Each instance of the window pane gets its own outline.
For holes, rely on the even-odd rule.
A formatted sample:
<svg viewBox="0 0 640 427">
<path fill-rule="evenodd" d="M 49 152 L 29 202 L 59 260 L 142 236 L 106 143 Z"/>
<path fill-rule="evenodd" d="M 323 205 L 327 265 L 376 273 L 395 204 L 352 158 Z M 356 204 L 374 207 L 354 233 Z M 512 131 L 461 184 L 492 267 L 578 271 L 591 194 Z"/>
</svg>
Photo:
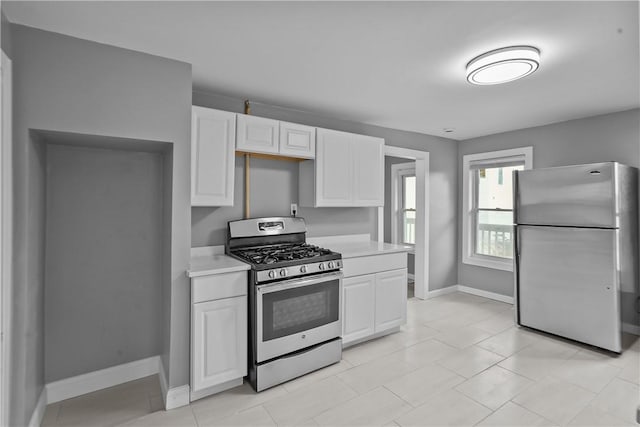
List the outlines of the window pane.
<svg viewBox="0 0 640 427">
<path fill-rule="evenodd" d="M 478 208 L 497 209 L 512 209 L 512 178 L 514 170 L 524 170 L 523 164 L 518 166 L 498 167 L 494 167 L 477 170 L 476 175 L 477 180 Z"/>
<path fill-rule="evenodd" d="M 404 209 L 416 209 L 416 180 L 415 176 L 403 176 L 403 197 Z"/>
<path fill-rule="evenodd" d="M 404 211 L 403 214 L 402 243 L 409 244 L 415 244 L 415 225 L 416 211 Z"/>
<path fill-rule="evenodd" d="M 511 211 L 478 211 L 476 217 L 476 254 L 507 258 L 513 258 L 513 215 Z"/>
</svg>

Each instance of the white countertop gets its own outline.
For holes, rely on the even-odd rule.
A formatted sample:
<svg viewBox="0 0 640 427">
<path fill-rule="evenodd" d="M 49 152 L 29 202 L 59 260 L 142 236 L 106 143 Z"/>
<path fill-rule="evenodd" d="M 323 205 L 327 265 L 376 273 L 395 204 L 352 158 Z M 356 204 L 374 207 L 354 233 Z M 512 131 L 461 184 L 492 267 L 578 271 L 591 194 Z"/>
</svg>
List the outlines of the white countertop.
<svg viewBox="0 0 640 427">
<path fill-rule="evenodd" d="M 222 247 L 222 254 L 218 248 L 214 247 L 208 247 L 204 248 L 192 248 L 190 266 L 186 273 L 188 277 L 196 277 L 200 276 L 250 270 L 250 265 L 230 256 L 224 255 Z"/>
<path fill-rule="evenodd" d="M 341 253 L 343 258 L 350 258 L 400 252 L 410 252 L 413 248 L 410 246 L 393 244 L 374 241 L 370 240 L 369 235 L 350 235 L 348 236 L 331 236 L 312 238 L 307 239 L 308 242 L 336 252 Z"/>
</svg>

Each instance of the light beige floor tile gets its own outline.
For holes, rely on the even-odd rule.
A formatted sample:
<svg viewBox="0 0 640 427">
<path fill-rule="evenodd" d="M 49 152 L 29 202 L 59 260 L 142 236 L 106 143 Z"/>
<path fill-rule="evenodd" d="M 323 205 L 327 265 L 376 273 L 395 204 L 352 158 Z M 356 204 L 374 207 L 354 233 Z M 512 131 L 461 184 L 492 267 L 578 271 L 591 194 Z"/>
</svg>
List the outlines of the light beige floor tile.
<svg viewBox="0 0 640 427">
<path fill-rule="evenodd" d="M 214 422 L 217 420 L 228 417 L 236 413 L 249 408 L 260 405 L 270 400 L 287 394 L 287 392 L 281 385 L 258 393 L 255 392 L 247 382 L 241 386 L 226 391 L 222 393 L 207 397 L 191 403 L 195 417 L 199 424 L 205 424 Z"/>
<path fill-rule="evenodd" d="M 578 414 L 574 419 L 570 421 L 568 425 L 573 426 L 592 426 L 594 427 L 599 426 L 604 427 L 627 426 L 633 426 L 635 423 L 626 422 L 592 405 L 588 405 L 585 409 Z"/>
<path fill-rule="evenodd" d="M 373 340 L 348 348 L 343 351 L 342 358 L 354 366 L 360 365 L 385 355 L 390 354 L 404 347 L 404 345 L 390 336 L 386 336 Z"/>
<path fill-rule="evenodd" d="M 610 365 L 607 357 L 583 351 L 579 351 L 561 365 L 555 376 L 573 384 L 580 386 L 595 393 L 599 393 L 614 377 L 620 373 L 621 368 Z"/>
<path fill-rule="evenodd" d="M 640 352 L 632 348 L 629 348 L 619 355 L 609 356 L 609 363 L 614 366 L 624 368 L 630 364 L 636 364 L 640 363 Z"/>
<path fill-rule="evenodd" d="M 446 358 L 441 359 L 438 363 L 454 372 L 467 378 L 470 378 L 504 359 L 504 357 L 479 347 L 475 346 L 471 346 L 458 352 Z"/>
<path fill-rule="evenodd" d="M 470 426 L 475 424 L 490 414 L 490 410 L 460 393 L 454 390 L 450 390 L 433 397 L 430 401 L 395 420 L 400 426 Z"/>
<path fill-rule="evenodd" d="M 80 425 L 89 426 L 107 426 L 119 424 L 142 416 L 151 413 L 151 409 L 148 394 L 143 390 L 132 391 L 128 389 L 121 393 L 118 392 L 119 387 L 115 387 L 60 402 L 57 420 L 58 425 L 76 426 Z"/>
<path fill-rule="evenodd" d="M 263 406 L 257 406 L 237 413 L 229 417 L 206 423 L 198 423 L 199 427 L 210 426 L 245 426 L 249 427 L 254 426 L 277 426 L 269 414 L 264 408 Z"/>
<path fill-rule="evenodd" d="M 445 332 L 435 337 L 435 339 L 452 346 L 460 349 L 465 348 L 484 340 L 492 336 L 492 334 L 470 326 L 463 327 Z"/>
<path fill-rule="evenodd" d="M 385 384 L 385 387 L 412 405 L 417 406 L 427 402 L 431 396 L 445 391 L 463 382 L 465 378 L 434 363 L 426 366 L 401 377 L 393 380 Z"/>
<path fill-rule="evenodd" d="M 158 426 L 159 427 L 196 427 L 197 424 L 190 405 L 185 407 L 177 408 L 169 411 L 161 410 L 130 421 L 121 425 L 123 426 L 152 427 Z"/>
<path fill-rule="evenodd" d="M 381 387 L 346 402 L 326 411 L 315 417 L 315 421 L 320 425 L 327 426 L 364 426 L 383 425 L 389 422 L 414 408 L 386 389 Z"/>
<path fill-rule="evenodd" d="M 493 314 L 489 311 L 476 308 L 468 308 L 464 310 L 460 310 L 458 314 L 449 316 L 433 321 L 425 323 L 425 325 L 442 332 L 447 332 L 456 330 L 463 327 L 473 325 L 477 323 L 493 316 Z"/>
<path fill-rule="evenodd" d="M 359 393 L 364 393 L 386 383 L 402 376 L 434 361 L 448 356 L 456 352 L 456 349 L 438 341 L 432 340 L 427 340 L 365 364 L 357 366 L 337 375 L 339 378 Z"/>
<path fill-rule="evenodd" d="M 622 380 L 618 378 L 614 378 L 598 395 L 593 401 L 592 404 L 600 409 L 605 411 L 627 422 L 635 423 L 636 414 L 636 410 L 640 402 L 638 385 Z"/>
<path fill-rule="evenodd" d="M 400 343 L 405 347 L 408 347 L 427 340 L 439 334 L 441 332 L 434 329 L 424 325 L 419 325 L 410 328 L 408 327 L 403 327 L 400 331 L 396 333 L 391 335 L 390 338 Z"/>
<path fill-rule="evenodd" d="M 494 410 L 499 408 L 508 401 L 534 383 L 530 380 L 498 366 L 494 366 L 459 385 L 455 389 L 472 398 L 478 402 Z"/>
<path fill-rule="evenodd" d="M 287 391 L 292 392 L 302 387 L 345 371 L 353 367 L 349 362 L 343 359 L 338 363 L 328 366 L 295 379 L 284 383 L 283 386 Z"/>
<path fill-rule="evenodd" d="M 357 396 L 357 393 L 350 388 L 335 377 L 331 377 L 301 388 L 290 394 L 269 401 L 263 405 L 278 425 L 294 425 L 309 418 L 314 417 L 325 411 Z"/>
<path fill-rule="evenodd" d="M 491 426 L 518 427 L 541 426 L 552 426 L 553 424 L 548 420 L 510 401 L 479 423 L 476 425 L 487 427 Z"/>
<path fill-rule="evenodd" d="M 507 316 L 501 315 L 493 316 L 482 321 L 473 324 L 472 326 L 492 334 L 497 334 L 515 326 L 515 321 L 511 314 Z"/>
<path fill-rule="evenodd" d="M 527 347 L 499 363 L 500 366 L 531 379 L 539 380 L 560 370 L 565 361 L 578 352 L 577 348 L 569 347 L 563 343 L 559 343 L 543 340 Z"/>
<path fill-rule="evenodd" d="M 541 340 L 536 335 L 532 334 L 524 329 L 518 327 L 514 327 L 506 330 L 480 342 L 477 345 L 488 350 L 506 357 L 508 357 L 521 350 Z"/>
<path fill-rule="evenodd" d="M 518 404 L 556 423 L 563 425 L 567 423 L 572 419 L 588 405 L 595 396 L 595 394 L 579 387 L 561 380 L 554 378 L 545 378 L 530 387 L 513 399 L 513 402 Z"/>
<path fill-rule="evenodd" d="M 636 384 L 640 384 L 640 362 L 636 363 L 629 363 L 619 372 L 618 377 L 622 379 Z"/>
</svg>

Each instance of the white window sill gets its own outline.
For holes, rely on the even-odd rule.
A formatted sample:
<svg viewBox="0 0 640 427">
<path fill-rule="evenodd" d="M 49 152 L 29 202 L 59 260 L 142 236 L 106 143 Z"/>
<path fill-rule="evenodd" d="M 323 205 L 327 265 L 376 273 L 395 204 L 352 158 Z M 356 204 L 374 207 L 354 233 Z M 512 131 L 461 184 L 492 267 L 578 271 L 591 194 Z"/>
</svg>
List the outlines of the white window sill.
<svg viewBox="0 0 640 427">
<path fill-rule="evenodd" d="M 468 256 L 463 258 L 462 262 L 466 264 L 488 268 L 513 272 L 513 261 L 510 259 L 503 261 L 498 259 L 494 259 L 486 257 L 474 256 Z"/>
</svg>

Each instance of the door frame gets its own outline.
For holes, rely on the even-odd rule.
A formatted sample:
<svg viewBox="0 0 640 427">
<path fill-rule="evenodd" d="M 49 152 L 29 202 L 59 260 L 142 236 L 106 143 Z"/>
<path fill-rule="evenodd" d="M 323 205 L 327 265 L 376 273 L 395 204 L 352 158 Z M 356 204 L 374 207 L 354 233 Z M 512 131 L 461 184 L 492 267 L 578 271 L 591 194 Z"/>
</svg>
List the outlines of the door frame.
<svg viewBox="0 0 640 427">
<path fill-rule="evenodd" d="M 0 426 L 9 425 L 10 365 L 11 319 L 12 269 L 13 220 L 12 159 L 12 62 L 2 50 L 0 61 L 0 176 L 0 306 L 1 313 L 0 320 Z"/>
<path fill-rule="evenodd" d="M 429 160 L 429 152 L 385 145 L 384 150 L 384 156 L 396 157 L 415 161 L 416 175 L 416 207 L 417 207 L 416 218 L 415 270 L 414 275 L 415 297 L 421 299 L 427 299 L 429 292 L 429 219 L 430 215 L 429 202 L 429 173 L 430 169 Z M 377 214 L 378 223 L 377 230 L 377 240 L 384 243 L 384 206 L 378 207 Z"/>
</svg>

